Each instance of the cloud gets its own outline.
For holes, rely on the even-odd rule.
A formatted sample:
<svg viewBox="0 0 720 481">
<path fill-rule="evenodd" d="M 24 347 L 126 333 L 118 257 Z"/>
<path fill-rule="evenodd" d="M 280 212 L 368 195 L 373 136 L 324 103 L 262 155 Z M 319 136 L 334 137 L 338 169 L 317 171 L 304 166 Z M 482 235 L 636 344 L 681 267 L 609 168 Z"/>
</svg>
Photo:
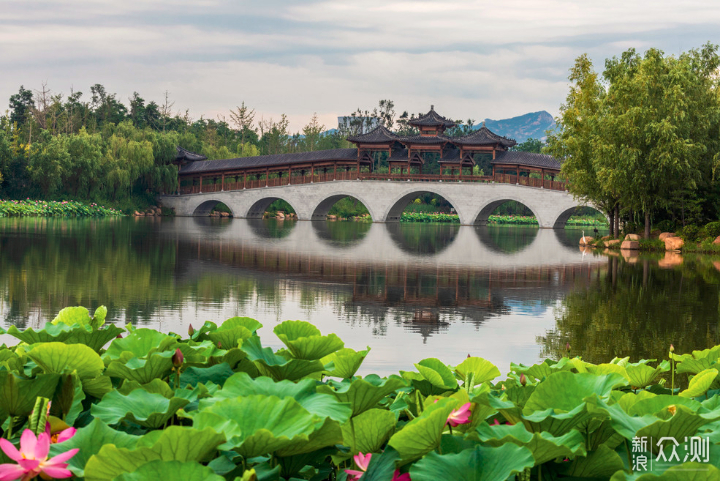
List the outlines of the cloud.
<svg viewBox="0 0 720 481">
<path fill-rule="evenodd" d="M 267 117 L 288 113 L 292 130 L 299 130 L 315 111 L 326 125 L 334 126 L 335 118 L 359 107 L 370 109 L 382 98 L 394 99 L 397 110 L 423 111 L 432 103 L 442 113 L 455 118 L 502 118 L 543 109 L 555 114 L 567 91 L 567 71 L 576 57 L 587 51 L 600 70 L 605 59 L 633 46 L 641 51 L 653 45 L 673 54 L 717 39 L 720 5 L 696 0 L 679 3 L 662 0 L 650 3 L 609 0 L 600 4 L 568 0 L 487 2 L 481 1 L 417 1 L 380 0 L 288 1 L 177 1 L 19 1 L 3 1 L 0 16 L 0 99 L 8 99 L 22 84 L 36 89 L 45 80 L 55 91 L 84 90 L 99 82 L 125 99 L 135 90 L 147 99 L 158 99 L 168 89 L 181 110 L 188 108 L 195 118 L 217 116 L 243 101 Z"/>
</svg>

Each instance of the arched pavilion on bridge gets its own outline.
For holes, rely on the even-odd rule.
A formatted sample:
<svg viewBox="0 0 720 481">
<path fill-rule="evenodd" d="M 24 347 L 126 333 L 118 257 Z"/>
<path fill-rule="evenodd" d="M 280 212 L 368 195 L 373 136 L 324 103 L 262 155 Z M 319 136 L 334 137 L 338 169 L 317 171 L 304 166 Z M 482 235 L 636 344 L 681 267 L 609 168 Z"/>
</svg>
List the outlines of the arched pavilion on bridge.
<svg viewBox="0 0 720 481">
<path fill-rule="evenodd" d="M 408 124 L 418 132 L 414 135 L 401 136 L 381 125 L 366 133 L 349 136 L 346 140 L 355 144 L 355 148 L 336 149 L 213 160 L 178 147 L 176 161 L 178 168 L 178 194 L 185 194 L 254 188 L 338 180 L 394 180 L 488 182 L 514 183 L 565 191 L 565 183 L 554 181 L 562 166 L 558 160 L 548 155 L 508 150 L 516 145 L 516 141 L 494 133 L 484 125 L 464 136 L 449 136 L 445 133 L 458 124 L 440 115 L 431 107 L 430 111 L 419 117 L 408 120 Z M 473 169 L 477 164 L 479 156 L 491 156 L 492 175 L 473 175 Z M 373 171 L 379 155 L 388 162 L 389 173 L 381 174 Z M 433 159 L 440 165 L 440 175 L 423 174 L 423 166 L 427 166 Z"/>
</svg>

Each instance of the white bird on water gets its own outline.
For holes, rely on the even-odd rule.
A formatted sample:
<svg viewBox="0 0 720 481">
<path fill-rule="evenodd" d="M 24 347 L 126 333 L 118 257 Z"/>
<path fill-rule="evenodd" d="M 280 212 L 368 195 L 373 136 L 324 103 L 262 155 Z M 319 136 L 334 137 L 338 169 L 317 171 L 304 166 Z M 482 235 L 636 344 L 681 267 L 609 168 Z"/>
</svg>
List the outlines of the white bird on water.
<svg viewBox="0 0 720 481">
<path fill-rule="evenodd" d="M 582 230 L 582 244 L 585 245 L 586 243 L 584 232 L 584 230 Z"/>
</svg>

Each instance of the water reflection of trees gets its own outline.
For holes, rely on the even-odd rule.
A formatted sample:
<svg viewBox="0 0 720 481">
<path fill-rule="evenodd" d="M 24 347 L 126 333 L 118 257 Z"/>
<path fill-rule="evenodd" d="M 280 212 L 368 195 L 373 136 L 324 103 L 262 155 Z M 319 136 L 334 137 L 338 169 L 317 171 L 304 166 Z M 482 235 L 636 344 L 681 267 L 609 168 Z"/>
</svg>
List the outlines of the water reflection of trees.
<svg viewBox="0 0 720 481">
<path fill-rule="evenodd" d="M 247 219 L 246 221 L 254 234 L 261 238 L 268 239 L 275 239 L 287 237 L 296 225 L 296 221 L 271 219 Z"/>
<path fill-rule="evenodd" d="M 387 223 L 386 227 L 391 238 L 399 248 L 408 253 L 420 255 L 433 254 L 437 254 L 441 252 L 451 245 L 457 235 L 460 226 L 458 224 L 444 223 L 433 224 L 407 223 L 398 222 L 396 223 Z"/>
<path fill-rule="evenodd" d="M 330 245 L 342 247 L 350 247 L 360 242 L 366 235 L 372 224 L 365 222 L 342 222 L 320 221 L 312 221 L 313 228 L 318 236 L 329 243 Z"/>
<path fill-rule="evenodd" d="M 708 258 L 687 259 L 681 267 L 673 269 L 660 269 L 653 260 L 645 259 L 629 263 L 612 256 L 608 261 L 608 268 L 586 288 L 577 289 L 566 296 L 556 314 L 557 328 L 539 340 L 544 346 L 545 356 L 558 358 L 565 354 L 565 343 L 570 342 L 572 355 L 580 355 L 589 362 L 607 362 L 614 357 L 630 356 L 634 359 L 666 359 L 670 343 L 674 344 L 676 352 L 688 352 L 720 344 L 718 318 L 719 307 L 718 288 L 720 273 Z"/>
<path fill-rule="evenodd" d="M 484 226 L 476 226 L 475 230 L 482 244 L 492 251 L 502 253 L 513 253 L 521 251 L 530 245 L 534 241 L 538 234 L 539 228 L 534 226 L 515 226 L 488 225 Z"/>
</svg>

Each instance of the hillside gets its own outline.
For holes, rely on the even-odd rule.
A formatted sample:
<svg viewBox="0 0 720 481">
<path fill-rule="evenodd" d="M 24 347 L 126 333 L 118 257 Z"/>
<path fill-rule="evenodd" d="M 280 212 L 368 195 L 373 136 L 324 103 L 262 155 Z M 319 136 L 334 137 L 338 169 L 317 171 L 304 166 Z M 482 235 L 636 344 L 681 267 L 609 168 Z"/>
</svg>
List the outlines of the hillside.
<svg viewBox="0 0 720 481">
<path fill-rule="evenodd" d="M 515 139 L 519 144 L 530 138 L 540 139 L 544 141 L 546 138 L 546 131 L 555 127 L 555 123 L 553 117 L 546 111 L 539 111 L 507 119 L 498 120 L 486 119 L 485 121 L 487 128 L 499 135 Z M 480 128 L 481 124 L 475 127 Z"/>
</svg>

